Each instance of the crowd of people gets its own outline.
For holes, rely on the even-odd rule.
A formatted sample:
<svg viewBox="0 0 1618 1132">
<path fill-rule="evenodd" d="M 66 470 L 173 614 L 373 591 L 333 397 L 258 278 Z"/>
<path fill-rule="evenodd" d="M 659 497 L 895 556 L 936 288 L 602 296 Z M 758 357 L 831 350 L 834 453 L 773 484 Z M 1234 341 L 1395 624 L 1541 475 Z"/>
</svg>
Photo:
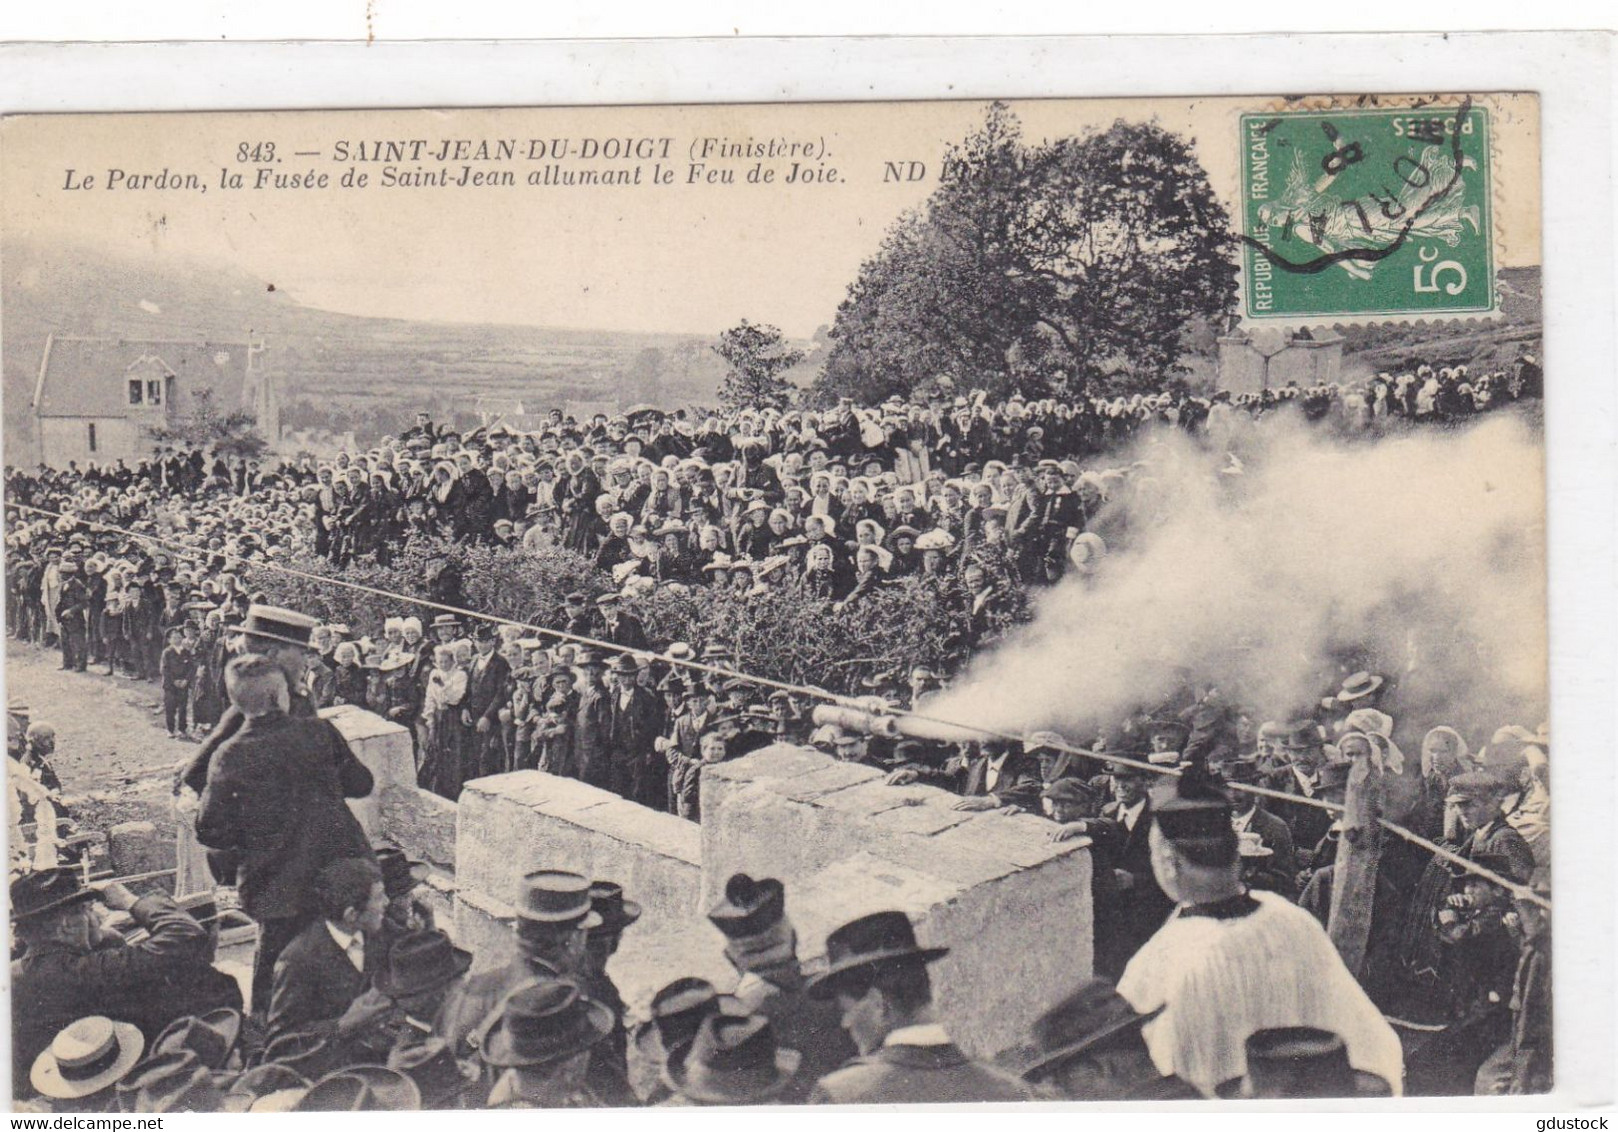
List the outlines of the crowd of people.
<svg viewBox="0 0 1618 1132">
<path fill-rule="evenodd" d="M 836 742 L 841 758 L 879 759 L 895 787 L 924 779 L 958 792 L 961 809 L 1043 812 L 1056 839 L 1091 839 L 1097 976 L 1071 988 L 1023 988 L 1053 1002 L 1021 1043 L 990 1064 L 967 1056 L 936 1012 L 933 966 L 949 949 L 924 944 L 903 912 L 862 915 L 829 934 L 818 962 L 801 955 L 780 880 L 735 874 L 706 915 L 737 980 L 728 988 L 678 972 L 631 1018 L 607 964 L 642 912 L 623 884 L 536 860 L 515 901 L 514 960 L 476 973 L 419 897 L 424 870 L 392 844 L 371 844 L 344 801 L 370 794 L 374 782 L 298 681 L 317 622 L 289 610 L 255 606 L 239 631 L 247 646 L 226 665 L 227 712 L 180 775 L 182 802 L 216 874 L 260 927 L 249 993 L 212 967 L 214 904 L 135 894 L 117 880 L 87 886 L 72 865 L 23 870 L 12 882 L 14 1079 L 29 1109 L 57 1112 L 282 1111 L 442 1108 L 1356 1096 L 1452 1093 L 1457 1079 L 1491 1093 L 1544 1091 L 1550 1084 L 1548 922 L 1538 904 L 1436 857 L 1399 860 L 1397 840 L 1385 842 L 1365 974 L 1352 976 L 1324 928 L 1335 857 L 1333 815 L 1305 802 L 1342 800 L 1349 766 L 1363 766 L 1390 794 L 1411 787 L 1410 814 L 1459 855 L 1537 893 L 1548 892 L 1546 734 L 1505 727 L 1474 755 L 1455 731 L 1435 729 L 1409 767 L 1391 739 L 1394 688 L 1373 673 L 1355 674 L 1308 719 L 1261 727 L 1250 746 L 1221 730 L 1207 698 L 1144 728 L 1129 755 L 1082 755 L 1051 732 L 957 748 L 941 765 L 917 740 Z M 1300 801 L 1258 801 L 1238 788 L 1255 782 Z M 1174 766 L 1179 777 L 1152 782 L 1155 766 Z M 734 739 L 703 731 L 704 747 Z"/>
<path fill-rule="evenodd" d="M 1288 1064 L 1334 1092 L 1536 1092 L 1550 1085 L 1548 918 L 1536 903 L 1387 836 L 1364 966 L 1350 977 L 1325 936 L 1340 829 L 1316 801 L 1340 804 L 1355 763 L 1375 765 L 1404 825 L 1504 879 L 1549 893 L 1548 733 L 1510 724 L 1473 745 L 1449 726 L 1420 734 L 1420 760 L 1404 759 L 1397 682 L 1371 671 L 1350 673 L 1304 716 L 1259 725 L 1211 685 L 1189 685 L 1074 744 L 1050 733 L 958 745 L 815 724 L 812 691 L 761 690 L 718 642 L 652 640 L 633 610 L 638 593 L 660 585 L 803 586 L 813 598 L 847 603 L 907 573 L 950 580 L 976 615 L 1015 590 L 1094 570 L 1116 538 L 1107 504 L 1139 483 L 1136 469 L 1080 467 L 1151 421 L 1215 435 L 1237 415 L 1261 417 L 1295 401 L 1305 419 L 1356 429 L 1451 420 L 1539 394 L 1537 366 L 1525 357 L 1510 376 L 1424 372 L 1259 396 L 988 404 L 941 387 L 924 403 L 689 420 L 659 413 L 453 435 L 427 421 L 371 451 L 266 468 L 173 450 L 128 467 L 7 470 L 7 575 L 12 633 L 61 650 L 63 668 L 158 680 L 167 730 L 203 744 L 176 787 L 221 883 L 235 885 L 260 934 L 249 996 L 213 981 L 207 919 L 160 897 L 85 886 L 75 870 L 13 857 L 14 987 L 38 986 L 24 1035 L 14 1009 L 14 1075 L 57 1110 L 615 1104 L 1285 1095 Z M 453 798 L 467 779 L 522 768 L 575 777 L 651 807 L 699 821 L 702 767 L 783 740 L 879 768 L 895 786 L 924 781 L 959 794 L 957 808 L 1041 814 L 1055 840 L 1091 840 L 1097 979 L 1054 1007 L 1006 1065 L 977 1065 L 950 1043 L 932 1011 L 927 965 L 938 957 L 897 913 L 855 921 L 827 941 L 827 970 L 802 971 L 777 882 L 735 877 L 711 918 L 742 981 L 731 994 L 691 977 L 667 985 L 632 1038 L 604 964 L 637 912 L 616 882 L 551 869 L 528 878 L 512 967 L 478 976 L 410 894 L 420 875 L 395 849 L 368 845 L 340 801 L 369 793 L 371 780 L 317 711 L 343 702 L 366 707 L 412 731 L 421 786 Z M 341 564 L 386 560 L 414 533 L 520 548 L 563 545 L 592 559 L 603 580 L 532 619 L 586 645 L 458 614 L 400 615 L 358 630 L 270 607 L 248 581 L 256 566 L 309 550 Z M 57 807 L 48 725 L 12 717 L 13 831 Z M 872 712 L 903 712 L 940 690 L 950 673 L 909 665 L 865 680 Z M 1317 989 L 1255 1003 L 1226 998 L 1269 977 Z M 1240 969 L 1280 941 L 1294 958 L 1291 974 Z M 1151 766 L 1182 770 L 1166 793 Z M 1297 798 L 1258 800 L 1249 785 Z M 1193 954 L 1218 977 L 1193 978 Z"/>
</svg>

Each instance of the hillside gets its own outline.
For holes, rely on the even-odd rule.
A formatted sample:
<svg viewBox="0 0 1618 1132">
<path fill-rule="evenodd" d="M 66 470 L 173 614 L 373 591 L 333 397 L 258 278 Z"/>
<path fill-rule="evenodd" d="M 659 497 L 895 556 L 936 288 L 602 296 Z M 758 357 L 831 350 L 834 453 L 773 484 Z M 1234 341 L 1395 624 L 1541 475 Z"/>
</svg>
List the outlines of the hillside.
<svg viewBox="0 0 1618 1132">
<path fill-rule="evenodd" d="M 54 333 L 120 337 L 242 339 L 250 329 L 268 342 L 262 363 L 279 377 L 287 428 L 323 427 L 357 431 L 363 439 L 404 423 L 417 408 L 427 407 L 445 419 L 490 403 L 560 404 L 568 401 L 681 403 L 710 400 L 724 372 L 707 336 L 640 334 L 497 325 L 441 324 L 349 316 L 302 305 L 295 297 L 239 270 L 213 265 L 156 268 L 149 262 L 117 258 L 92 249 L 9 238 L 0 248 L 0 356 L 4 373 L 5 442 L 9 451 L 26 450 L 28 409 L 46 335 Z"/>
</svg>

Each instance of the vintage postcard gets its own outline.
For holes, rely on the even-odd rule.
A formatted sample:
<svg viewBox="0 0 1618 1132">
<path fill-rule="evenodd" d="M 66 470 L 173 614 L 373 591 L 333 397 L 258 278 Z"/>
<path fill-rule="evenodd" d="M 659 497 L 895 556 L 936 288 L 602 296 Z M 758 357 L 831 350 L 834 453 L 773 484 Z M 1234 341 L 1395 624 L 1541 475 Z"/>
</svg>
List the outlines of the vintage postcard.
<svg viewBox="0 0 1618 1132">
<path fill-rule="evenodd" d="M 1539 102 L 1533 93 L 1391 90 L 1213 97 L 13 116 L 0 120 L 0 341 L 3 345 L 12 1075 L 17 1110 L 128 1113 L 1543 1095 L 1557 1083 L 1551 1024 L 1551 868 Z"/>
</svg>

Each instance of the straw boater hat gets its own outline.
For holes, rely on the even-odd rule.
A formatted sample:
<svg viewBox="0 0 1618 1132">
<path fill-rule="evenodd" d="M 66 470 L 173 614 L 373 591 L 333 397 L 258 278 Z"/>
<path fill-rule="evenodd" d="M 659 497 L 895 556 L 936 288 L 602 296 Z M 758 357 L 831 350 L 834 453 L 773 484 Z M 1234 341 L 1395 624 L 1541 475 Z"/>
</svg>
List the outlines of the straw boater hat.
<svg viewBox="0 0 1618 1132">
<path fill-rule="evenodd" d="M 124 1078 L 140 1059 L 144 1046 L 144 1040 L 137 1026 L 100 1016 L 78 1019 L 58 1033 L 47 1048 L 38 1055 L 32 1066 L 29 1080 L 35 1091 L 45 1097 L 68 1100 L 90 1096 Z"/>
<path fill-rule="evenodd" d="M 319 623 L 317 619 L 285 608 L 255 604 L 249 606 L 246 620 L 233 630 L 238 633 L 264 639 L 306 647 L 310 647 L 312 632 Z"/>
</svg>

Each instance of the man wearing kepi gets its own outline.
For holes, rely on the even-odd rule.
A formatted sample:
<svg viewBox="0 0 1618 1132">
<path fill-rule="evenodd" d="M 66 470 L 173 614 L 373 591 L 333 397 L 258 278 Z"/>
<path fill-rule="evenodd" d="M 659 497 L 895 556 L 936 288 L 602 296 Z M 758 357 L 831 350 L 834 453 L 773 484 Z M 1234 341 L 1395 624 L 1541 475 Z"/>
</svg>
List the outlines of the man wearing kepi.
<svg viewBox="0 0 1618 1132">
<path fill-rule="evenodd" d="M 928 965 L 947 954 L 948 948 L 919 946 L 910 921 L 902 912 L 890 911 L 863 916 L 830 933 L 826 943 L 827 968 L 808 984 L 812 997 L 835 999 L 842 1014 L 842 1023 L 863 1054 L 841 1069 L 821 1079 L 811 1097 L 811 1102 L 841 1104 L 917 1103 L 924 1104 L 1027 1100 L 1034 1097 L 1031 1087 L 1007 1072 L 972 1061 L 953 1043 L 936 1017 Z"/>
<path fill-rule="evenodd" d="M 1341 1036 L 1353 1068 L 1382 1077 L 1396 1095 L 1402 1090 L 1403 1064 L 1400 1040 L 1346 968 L 1323 928 L 1310 914 L 1271 892 L 1249 892 L 1243 884 L 1230 800 L 1207 774 L 1193 769 L 1179 777 L 1154 804 L 1151 834 L 1152 867 L 1161 887 L 1177 904 L 1169 919 L 1129 962 L 1117 990 L 1141 1013 L 1162 1012 L 1141 1030 L 1158 1071 L 1185 1079 L 1207 1097 L 1246 1072 L 1244 1041 L 1256 1031 L 1281 1027 L 1314 1027 Z"/>
</svg>

